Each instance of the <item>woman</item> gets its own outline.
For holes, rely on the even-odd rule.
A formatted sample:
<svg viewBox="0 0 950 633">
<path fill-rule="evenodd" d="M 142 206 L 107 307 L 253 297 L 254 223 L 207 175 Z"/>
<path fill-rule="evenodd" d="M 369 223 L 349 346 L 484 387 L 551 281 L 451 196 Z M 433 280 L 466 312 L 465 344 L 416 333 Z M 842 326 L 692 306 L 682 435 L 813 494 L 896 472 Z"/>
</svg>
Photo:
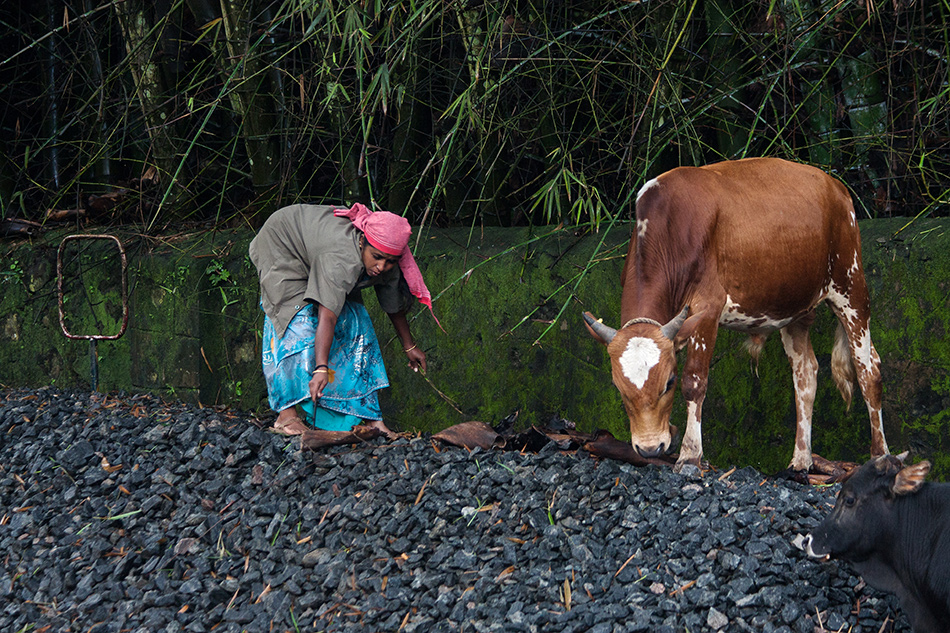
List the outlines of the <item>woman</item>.
<svg viewBox="0 0 950 633">
<path fill-rule="evenodd" d="M 426 369 L 426 356 L 414 341 L 405 315 L 415 297 L 431 309 L 431 297 L 407 244 L 412 229 L 406 219 L 388 212 L 373 212 L 358 203 L 350 209 L 315 205 L 292 205 L 272 213 L 250 245 L 249 254 L 259 273 L 262 309 L 265 313 L 263 340 L 263 366 L 271 408 L 278 412 L 273 431 L 286 435 L 299 435 L 308 428 L 296 410 L 299 404 L 310 425 L 327 430 L 348 431 L 361 422 L 390 434 L 381 417 L 377 390 L 389 386 L 377 337 L 361 297 L 362 287 L 375 286 L 381 308 L 388 313 L 413 370 Z"/>
</svg>

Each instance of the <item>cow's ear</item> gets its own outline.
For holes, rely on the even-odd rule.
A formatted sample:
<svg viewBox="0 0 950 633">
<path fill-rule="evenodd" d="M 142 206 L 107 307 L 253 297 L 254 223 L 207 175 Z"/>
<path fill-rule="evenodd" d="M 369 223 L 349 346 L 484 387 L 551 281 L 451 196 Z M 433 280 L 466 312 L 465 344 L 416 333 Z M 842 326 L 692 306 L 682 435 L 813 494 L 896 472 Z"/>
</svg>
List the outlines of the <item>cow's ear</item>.
<svg viewBox="0 0 950 633">
<path fill-rule="evenodd" d="M 904 495 L 914 493 L 918 491 L 925 481 L 927 474 L 931 471 L 931 466 L 930 462 L 925 460 L 917 464 L 903 468 L 897 474 L 892 489 L 896 495 Z"/>
<path fill-rule="evenodd" d="M 686 320 L 680 328 L 676 336 L 677 340 L 685 341 L 687 339 L 693 334 L 697 327 L 702 321 L 702 312 L 693 315 L 686 319 Z"/>
</svg>

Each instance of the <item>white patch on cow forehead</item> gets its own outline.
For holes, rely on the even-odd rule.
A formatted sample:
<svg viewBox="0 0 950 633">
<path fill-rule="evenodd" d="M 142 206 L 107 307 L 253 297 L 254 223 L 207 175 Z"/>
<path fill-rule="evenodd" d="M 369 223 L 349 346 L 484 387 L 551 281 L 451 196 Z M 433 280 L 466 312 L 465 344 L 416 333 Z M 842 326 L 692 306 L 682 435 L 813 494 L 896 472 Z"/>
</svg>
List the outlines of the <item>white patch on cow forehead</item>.
<svg viewBox="0 0 950 633">
<path fill-rule="evenodd" d="M 660 349 L 652 339 L 641 337 L 634 337 L 629 340 L 625 349 L 619 359 L 620 366 L 625 377 L 640 390 L 642 388 L 649 376 L 651 370 L 658 364 L 660 357 Z"/>
</svg>

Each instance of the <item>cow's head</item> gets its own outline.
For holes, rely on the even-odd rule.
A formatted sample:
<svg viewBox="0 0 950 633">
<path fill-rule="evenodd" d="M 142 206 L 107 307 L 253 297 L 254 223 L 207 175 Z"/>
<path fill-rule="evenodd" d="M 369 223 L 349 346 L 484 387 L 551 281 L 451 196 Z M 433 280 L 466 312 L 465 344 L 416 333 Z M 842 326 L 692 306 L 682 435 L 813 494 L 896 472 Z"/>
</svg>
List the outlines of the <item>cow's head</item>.
<svg viewBox="0 0 950 633">
<path fill-rule="evenodd" d="M 620 392 L 629 419 L 632 445 L 643 457 L 654 457 L 671 450 L 674 432 L 669 422 L 676 376 L 676 364 L 674 339 L 686 320 L 689 308 L 685 308 L 681 313 L 664 325 L 650 319 L 640 318 L 631 320 L 618 331 L 606 326 L 586 311 L 583 315 L 585 324 L 593 337 L 606 345 L 611 361 L 613 382 Z"/>
<path fill-rule="evenodd" d="M 912 495 L 921 489 L 932 465 L 927 460 L 911 466 L 904 466 L 905 452 L 898 456 L 884 455 L 873 459 L 859 468 L 842 485 L 837 497 L 834 509 L 804 540 L 803 545 L 806 552 L 811 557 L 824 560 L 834 557 L 857 563 L 867 559 L 887 540 L 887 534 L 894 531 L 892 520 L 894 516 L 893 505 L 898 499 Z"/>
</svg>

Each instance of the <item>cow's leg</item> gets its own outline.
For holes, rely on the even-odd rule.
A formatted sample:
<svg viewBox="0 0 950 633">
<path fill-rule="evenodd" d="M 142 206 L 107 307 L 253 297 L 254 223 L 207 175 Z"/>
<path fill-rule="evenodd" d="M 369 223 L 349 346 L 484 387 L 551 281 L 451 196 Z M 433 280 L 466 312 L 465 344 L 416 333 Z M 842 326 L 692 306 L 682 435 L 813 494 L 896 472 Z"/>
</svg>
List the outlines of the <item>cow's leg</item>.
<svg viewBox="0 0 950 633">
<path fill-rule="evenodd" d="M 796 420 L 796 438 L 793 456 L 789 467 L 791 471 L 806 472 L 812 467 L 811 437 L 813 405 L 817 389 L 817 381 L 818 363 L 810 341 L 809 330 L 812 319 L 808 318 L 791 323 L 781 330 L 781 340 L 792 367 L 795 398 Z"/>
<path fill-rule="evenodd" d="M 889 450 L 884 433 L 882 413 L 882 382 L 880 366 L 880 358 L 870 339 L 869 329 L 865 329 L 867 333 L 867 345 L 870 349 L 869 365 L 867 371 L 862 371 L 861 366 L 857 368 L 858 381 L 869 413 L 871 434 L 871 440 L 870 453 L 871 457 L 875 457 L 888 454 Z"/>
<path fill-rule="evenodd" d="M 882 408 L 882 382 L 880 366 L 880 358 L 871 340 L 869 325 L 870 312 L 867 290 L 862 277 L 855 279 L 848 295 L 833 293 L 828 296 L 828 301 L 847 337 L 848 346 L 856 377 L 869 413 L 871 437 L 870 453 L 872 458 L 889 453 L 883 429 Z"/>
<path fill-rule="evenodd" d="M 701 466 L 703 452 L 701 426 L 702 422 L 702 407 L 707 388 L 709 368 L 718 331 L 718 322 L 714 319 L 706 319 L 695 328 L 687 343 L 687 356 L 682 372 L 681 389 L 687 406 L 687 421 L 678 459 L 674 469 L 677 473 L 687 464 Z M 719 315 L 710 309 L 709 313 Z"/>
<path fill-rule="evenodd" d="M 882 408 L 882 382 L 880 366 L 880 358 L 871 340 L 868 322 L 860 322 L 856 319 L 850 321 L 839 316 L 839 320 L 847 336 L 850 353 L 859 386 L 869 414 L 871 437 L 870 453 L 872 458 L 889 453 L 883 429 Z"/>
</svg>

